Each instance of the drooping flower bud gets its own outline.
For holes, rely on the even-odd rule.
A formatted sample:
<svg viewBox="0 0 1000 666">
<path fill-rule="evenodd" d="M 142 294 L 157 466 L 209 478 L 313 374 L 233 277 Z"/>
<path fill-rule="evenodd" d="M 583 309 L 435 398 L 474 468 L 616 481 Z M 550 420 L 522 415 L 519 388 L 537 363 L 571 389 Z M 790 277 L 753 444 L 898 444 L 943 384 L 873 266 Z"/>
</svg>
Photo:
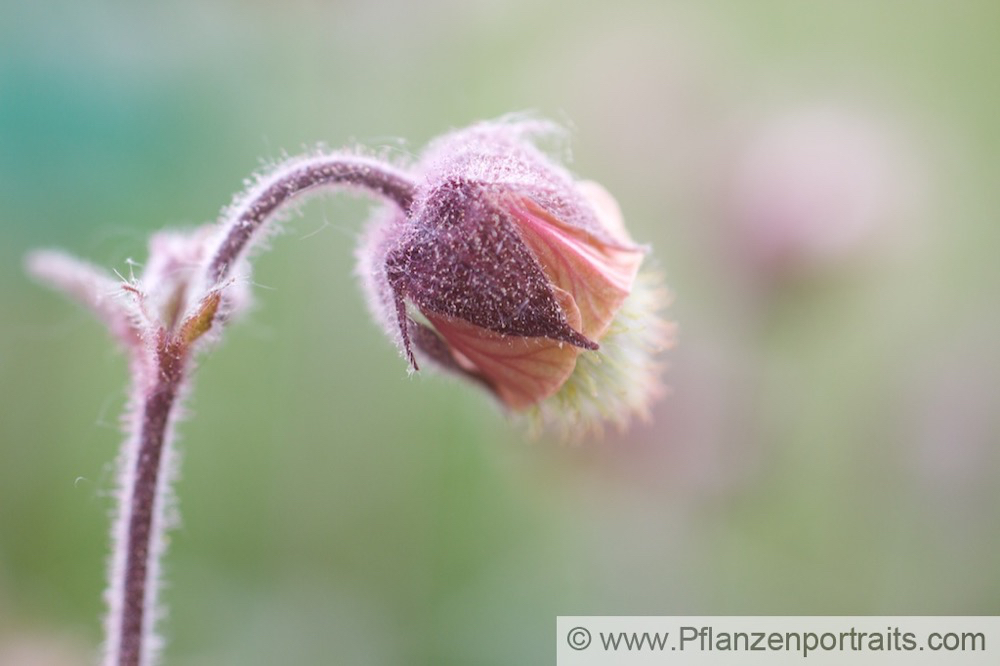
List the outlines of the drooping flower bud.
<svg viewBox="0 0 1000 666">
<path fill-rule="evenodd" d="M 635 244 L 626 232 L 615 200 L 596 183 L 576 181 L 526 139 L 531 133 L 552 128 L 543 123 L 486 123 L 447 135 L 431 144 L 417 167 L 424 178 L 410 211 L 383 216 L 371 226 L 359 253 L 361 273 L 377 315 L 396 338 L 414 370 L 424 359 L 483 384 L 510 410 L 545 409 L 550 400 L 568 404 L 568 420 L 585 427 L 607 418 L 623 422 L 632 412 L 642 411 L 658 387 L 652 355 L 669 342 L 669 329 L 658 317 L 663 291 L 638 275 L 647 249 Z M 642 300 L 643 313 L 625 304 Z"/>
</svg>

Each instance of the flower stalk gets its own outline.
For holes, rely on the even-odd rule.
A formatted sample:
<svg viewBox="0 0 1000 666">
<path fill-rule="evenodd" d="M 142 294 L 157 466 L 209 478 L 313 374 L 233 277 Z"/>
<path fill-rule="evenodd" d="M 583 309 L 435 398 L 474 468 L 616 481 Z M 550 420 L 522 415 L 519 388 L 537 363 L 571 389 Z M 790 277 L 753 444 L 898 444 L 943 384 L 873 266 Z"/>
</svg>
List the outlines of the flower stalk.
<svg viewBox="0 0 1000 666">
<path fill-rule="evenodd" d="M 291 161 L 261 181 L 228 210 L 222 223 L 222 241 L 208 264 L 206 278 L 211 285 L 222 281 L 267 220 L 279 212 L 282 206 L 320 188 L 341 185 L 364 190 L 396 204 L 404 213 L 408 211 L 412 203 L 416 186 L 407 175 L 380 161 L 360 156 L 338 155 L 322 156 Z"/>
<path fill-rule="evenodd" d="M 258 183 L 226 210 L 213 235 L 201 229 L 188 238 L 154 236 L 146 275 L 139 282 L 116 282 L 96 268 L 56 252 L 36 252 L 28 258 L 28 272 L 79 299 L 95 311 L 130 354 L 133 378 L 133 411 L 121 457 L 119 504 L 113 529 L 104 661 L 105 666 L 146 666 L 157 662 L 159 643 L 154 631 L 158 613 L 158 561 L 163 549 L 163 534 L 170 525 L 166 515 L 170 492 L 173 426 L 193 368 L 192 358 L 200 340 L 241 306 L 230 275 L 260 232 L 290 204 L 300 201 L 306 195 L 329 187 L 350 187 L 380 196 L 405 211 L 412 201 L 414 186 L 405 175 L 388 165 L 360 156 L 335 154 L 308 157 L 290 161 L 259 179 Z M 161 305 L 161 311 L 150 310 L 153 303 Z"/>
<path fill-rule="evenodd" d="M 176 407 L 188 364 L 188 354 L 182 342 L 160 336 L 155 353 L 159 374 L 143 403 L 139 436 L 125 460 L 125 485 L 122 489 L 125 504 L 119 509 L 121 526 L 113 557 L 116 564 L 113 568 L 109 599 L 107 666 L 139 666 L 150 661 L 143 658 L 153 647 L 147 644 L 153 635 L 156 610 L 157 582 L 156 569 L 160 549 L 160 535 L 163 530 L 166 494 L 161 488 L 169 485 L 168 472 L 163 462 L 168 459 L 171 444 L 169 434 L 176 416 Z M 123 560 L 124 567 L 116 565 Z"/>
</svg>

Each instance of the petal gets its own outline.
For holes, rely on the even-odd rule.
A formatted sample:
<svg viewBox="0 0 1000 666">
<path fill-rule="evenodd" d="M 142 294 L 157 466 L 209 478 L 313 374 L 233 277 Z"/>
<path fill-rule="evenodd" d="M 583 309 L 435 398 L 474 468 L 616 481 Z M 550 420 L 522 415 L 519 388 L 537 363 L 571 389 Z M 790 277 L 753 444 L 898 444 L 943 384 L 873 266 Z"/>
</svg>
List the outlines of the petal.
<svg viewBox="0 0 1000 666">
<path fill-rule="evenodd" d="M 508 207 L 516 222 L 522 240 L 531 250 L 552 283 L 571 295 L 581 314 L 582 326 L 579 330 L 590 339 L 598 340 L 607 330 L 631 289 L 644 255 L 644 250 L 631 244 L 625 232 L 613 200 L 605 193 L 606 199 L 597 206 L 601 221 L 606 230 L 623 242 L 621 246 L 607 244 L 579 228 L 564 222 L 543 208 L 528 197 L 510 197 Z"/>
<path fill-rule="evenodd" d="M 614 239 L 627 247 L 635 248 L 634 242 L 630 237 L 625 227 L 623 217 L 619 205 L 612 195 L 599 183 L 592 181 L 579 181 L 577 185 L 577 189 L 594 209 L 601 227 Z"/>
<path fill-rule="evenodd" d="M 518 337 L 505 335 L 476 326 L 460 319 L 428 313 L 427 318 L 450 347 L 456 363 L 467 372 L 482 376 L 503 403 L 512 409 L 523 409 L 534 405 L 557 392 L 573 372 L 580 349 L 570 344 L 542 337 Z"/>
<path fill-rule="evenodd" d="M 407 322 L 407 344 L 412 343 L 413 348 L 425 357 L 443 369 L 480 384 L 486 389 L 496 392 L 491 382 L 460 354 L 455 354 L 446 341 L 439 333 L 429 326 L 408 317 Z"/>
</svg>

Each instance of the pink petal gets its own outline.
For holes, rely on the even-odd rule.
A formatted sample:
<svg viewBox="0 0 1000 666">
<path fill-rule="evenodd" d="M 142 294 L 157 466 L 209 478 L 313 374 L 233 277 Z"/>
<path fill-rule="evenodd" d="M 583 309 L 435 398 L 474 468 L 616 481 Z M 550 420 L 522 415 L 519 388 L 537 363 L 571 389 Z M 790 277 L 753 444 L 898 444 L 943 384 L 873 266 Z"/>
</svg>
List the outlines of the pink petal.
<svg viewBox="0 0 1000 666">
<path fill-rule="evenodd" d="M 432 313 L 425 313 L 426 317 L 448 344 L 458 366 L 471 373 L 482 376 L 505 404 L 512 409 L 523 409 L 534 405 L 557 392 L 572 373 L 581 349 L 571 344 L 542 337 L 525 337 L 505 335 L 476 326 L 463 320 Z M 559 289 L 554 290 L 572 328 L 578 330 L 580 324 L 580 313 L 569 294 Z"/>
<path fill-rule="evenodd" d="M 631 244 L 616 213 L 617 206 L 609 210 L 607 201 L 602 201 L 598 209 L 603 226 L 609 233 L 622 242 L 622 246 L 613 246 L 596 238 L 584 230 L 564 222 L 544 209 L 530 198 L 512 198 L 509 207 L 524 243 L 529 247 L 553 284 L 565 291 L 572 297 L 581 315 L 582 327 L 577 330 L 590 339 L 597 340 L 605 333 L 631 289 L 643 258 L 643 250 Z"/>
</svg>

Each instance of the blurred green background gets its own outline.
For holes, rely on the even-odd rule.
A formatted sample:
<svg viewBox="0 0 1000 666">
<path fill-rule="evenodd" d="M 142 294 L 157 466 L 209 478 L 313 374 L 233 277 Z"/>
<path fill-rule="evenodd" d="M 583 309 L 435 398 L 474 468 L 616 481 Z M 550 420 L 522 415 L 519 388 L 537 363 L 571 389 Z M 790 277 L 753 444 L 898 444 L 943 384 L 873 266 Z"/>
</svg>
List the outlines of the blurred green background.
<svg viewBox="0 0 1000 666">
<path fill-rule="evenodd" d="M 90 315 L 25 278 L 22 256 L 34 246 L 57 246 L 123 272 L 128 258 L 143 262 L 149 231 L 210 221 L 260 163 L 313 146 L 362 144 L 405 155 L 445 130 L 513 111 L 532 110 L 573 127 L 573 169 L 616 193 L 634 237 L 651 245 L 676 297 L 669 314 L 680 324 L 680 344 L 668 354 L 671 395 L 656 406 L 651 423 L 577 446 L 530 441 L 480 393 L 438 376 L 406 377 L 405 364 L 369 319 L 352 274 L 354 241 L 370 206 L 349 196 L 314 201 L 256 263 L 257 307 L 200 366 L 181 437 L 180 528 L 172 532 L 165 570 L 167 664 L 551 664 L 556 614 L 1000 614 L 1000 310 L 1000 79 L 1000 4 L 993 2 L 506 2 L 495 0 L 111 3 L 15 2 L 0 6 L 0 651 L 1 664 L 89 664 L 99 644 L 110 500 L 127 368 Z M 842 215 L 859 230 L 848 243 L 829 240 Z"/>
</svg>

